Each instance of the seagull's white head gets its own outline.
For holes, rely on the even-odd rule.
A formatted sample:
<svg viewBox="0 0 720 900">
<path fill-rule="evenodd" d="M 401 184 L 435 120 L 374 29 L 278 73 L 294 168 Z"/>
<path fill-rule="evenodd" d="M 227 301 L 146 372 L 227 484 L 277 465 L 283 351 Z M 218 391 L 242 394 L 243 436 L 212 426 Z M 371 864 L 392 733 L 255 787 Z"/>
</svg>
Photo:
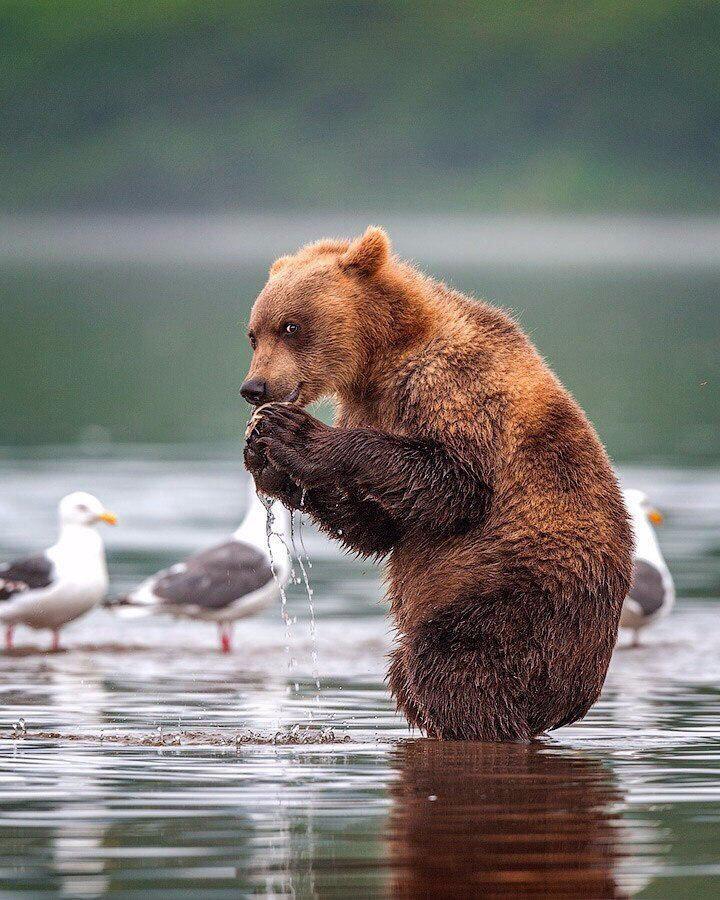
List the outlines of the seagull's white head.
<svg viewBox="0 0 720 900">
<path fill-rule="evenodd" d="M 106 509 L 98 499 L 89 493 L 78 491 L 65 496 L 59 503 L 59 515 L 61 524 L 92 525 L 101 521 L 114 525 L 118 522 L 115 514 Z"/>
<path fill-rule="evenodd" d="M 642 515 L 646 516 L 653 524 L 660 524 L 663 520 L 663 516 L 658 510 L 653 507 L 647 494 L 639 489 L 630 489 L 623 490 L 623 494 L 627 508 L 631 515 L 636 517 Z"/>
</svg>

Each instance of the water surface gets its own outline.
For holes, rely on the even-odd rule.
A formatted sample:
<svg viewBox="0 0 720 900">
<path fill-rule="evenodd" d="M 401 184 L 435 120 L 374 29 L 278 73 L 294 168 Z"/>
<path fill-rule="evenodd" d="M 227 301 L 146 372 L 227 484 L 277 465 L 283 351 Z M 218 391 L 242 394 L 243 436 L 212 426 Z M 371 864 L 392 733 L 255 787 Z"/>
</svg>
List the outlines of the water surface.
<svg viewBox="0 0 720 900">
<path fill-rule="evenodd" d="M 716 250 L 700 222 L 689 238 L 682 223 L 614 223 L 570 233 L 548 223 L 480 228 L 397 221 L 391 229 L 399 248 L 451 283 L 512 310 L 591 417 L 630 485 L 645 488 L 667 517 L 660 537 L 678 585 L 678 610 L 648 634 L 643 649 L 617 650 L 602 698 L 585 720 L 528 747 L 441 744 L 418 739 L 395 713 L 383 682 L 391 638 L 377 569 L 347 556 L 311 530 L 306 533 L 317 612 L 317 639 L 312 638 L 305 592 L 299 584 L 289 590 L 290 641 L 277 608 L 237 625 L 234 654 L 219 655 L 214 626 L 155 619 L 121 620 L 101 609 L 65 629 L 63 652 L 48 654 L 49 636 L 19 629 L 16 653 L 0 655 L 0 892 L 100 896 L 108 892 L 157 895 L 436 896 L 716 896 L 720 887 L 720 638 L 717 599 L 720 594 L 720 275 Z M 272 236 L 262 223 L 246 237 L 230 223 L 180 223 L 169 245 L 167 221 L 146 232 L 131 223 L 122 231 L 97 222 L 84 231 L 23 232 L 0 241 L 0 301 L 3 329 L 0 455 L 0 560 L 37 549 L 54 539 L 56 501 L 69 490 L 90 489 L 121 516 L 121 527 L 106 531 L 113 593 L 120 593 L 160 567 L 227 535 L 238 524 L 244 498 L 239 439 L 246 410 L 236 394 L 249 360 L 243 326 L 272 256 L 322 232 L 357 231 L 304 221 Z"/>
<path fill-rule="evenodd" d="M 101 609 L 65 629 L 63 652 L 47 654 L 49 636 L 19 629 L 16 653 L 0 656 L 0 889 L 6 894 L 49 890 L 69 896 L 99 896 L 111 890 L 127 894 L 230 896 L 255 893 L 304 896 L 516 895 L 522 891 L 547 896 L 716 896 L 720 886 L 720 640 L 716 599 L 720 591 L 720 470 L 624 466 L 626 483 L 646 488 L 667 517 L 661 538 L 678 583 L 680 599 L 674 616 L 651 630 L 641 650 L 617 649 L 602 698 L 585 720 L 527 747 L 435 743 L 413 736 L 395 713 L 382 680 L 392 637 L 383 611 L 379 574 L 371 565 L 339 555 L 335 547 L 313 531 L 306 532 L 316 603 L 320 693 L 315 689 L 307 601 L 301 585 L 290 588 L 291 636 L 289 652 L 278 607 L 237 625 L 235 653 L 221 656 L 213 626 L 155 619 L 121 620 Z M 96 493 L 121 515 L 121 527 L 107 530 L 113 591 L 121 591 L 158 567 L 227 534 L 243 511 L 242 469 L 231 451 L 197 448 L 11 453 L 0 463 L 0 559 L 53 539 L 55 498 L 79 485 Z"/>
</svg>

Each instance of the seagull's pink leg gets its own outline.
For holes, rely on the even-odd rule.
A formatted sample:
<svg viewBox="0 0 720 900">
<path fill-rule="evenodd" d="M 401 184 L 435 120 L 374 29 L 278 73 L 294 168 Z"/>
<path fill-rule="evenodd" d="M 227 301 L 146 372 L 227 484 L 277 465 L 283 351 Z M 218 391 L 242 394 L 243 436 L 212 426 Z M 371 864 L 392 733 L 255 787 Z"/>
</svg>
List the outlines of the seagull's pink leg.
<svg viewBox="0 0 720 900">
<path fill-rule="evenodd" d="M 221 647 L 222 653 L 231 653 L 231 625 L 219 624 L 219 630 Z"/>
<path fill-rule="evenodd" d="M 59 629 L 53 629 L 52 633 L 52 637 L 51 650 L 54 652 L 60 650 Z"/>
<path fill-rule="evenodd" d="M 10 651 L 13 647 L 14 626 L 10 624 L 6 626 L 5 637 L 5 649 Z"/>
</svg>

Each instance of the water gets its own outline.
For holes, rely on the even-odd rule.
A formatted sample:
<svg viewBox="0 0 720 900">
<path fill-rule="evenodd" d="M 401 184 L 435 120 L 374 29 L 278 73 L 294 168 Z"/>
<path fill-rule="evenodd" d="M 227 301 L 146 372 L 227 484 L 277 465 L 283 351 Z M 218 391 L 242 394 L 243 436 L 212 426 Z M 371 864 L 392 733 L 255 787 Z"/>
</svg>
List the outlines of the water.
<svg viewBox="0 0 720 900">
<path fill-rule="evenodd" d="M 649 631 L 644 649 L 617 650 L 602 699 L 584 721 L 528 747 L 438 744 L 411 735 L 389 699 L 383 680 L 392 634 L 384 611 L 379 573 L 371 564 L 345 557 L 315 531 L 304 529 L 316 620 L 314 626 L 303 576 L 287 591 L 288 641 L 280 605 L 236 626 L 233 654 L 220 655 L 214 625 L 154 619 L 120 620 L 100 609 L 64 630 L 62 653 L 46 653 L 49 636 L 18 629 L 16 653 L 0 656 L 0 894 L 51 892 L 68 896 L 153 895 L 438 896 L 716 896 L 720 888 L 720 605 L 720 397 L 717 386 L 720 333 L 720 272 L 714 251 L 700 267 L 667 244 L 643 267 L 643 240 L 619 240 L 612 226 L 616 255 L 593 257 L 596 241 L 580 230 L 574 242 L 547 230 L 535 265 L 515 265 L 532 236 L 496 231 L 460 245 L 452 228 L 441 229 L 444 251 L 429 270 L 512 309 L 595 422 L 628 483 L 646 489 L 667 520 L 659 535 L 678 585 L 679 603 L 671 618 Z M 273 251 L 255 244 L 246 256 L 199 229 L 184 263 L 155 252 L 160 242 L 148 234 L 148 254 L 111 236 L 100 255 L 92 240 L 107 237 L 101 222 L 49 261 L 0 247 L 0 302 L 3 337 L 0 454 L 0 560 L 48 544 L 54 537 L 56 499 L 79 487 L 93 492 L 120 514 L 120 528 L 106 530 L 113 593 L 120 593 L 159 568 L 225 536 L 236 527 L 244 500 L 239 438 L 246 410 L 236 397 L 249 358 L 242 328 Z M 396 242 L 421 261 L 431 232 L 397 225 Z M 346 230 L 317 227 L 301 237 Z"/>
<path fill-rule="evenodd" d="M 645 648 L 617 650 L 602 699 L 585 720 L 529 747 L 440 744 L 413 737 L 394 711 L 383 682 L 391 636 L 381 603 L 379 573 L 369 564 L 343 556 L 314 530 L 305 530 L 317 616 L 316 635 L 323 704 L 317 706 L 307 595 L 302 582 L 288 588 L 288 613 L 299 620 L 291 632 L 292 674 L 285 668 L 285 631 L 278 606 L 237 625 L 232 655 L 220 655 L 213 625 L 147 618 L 124 621 L 101 609 L 65 629 L 62 652 L 48 654 L 48 635 L 19 629 L 16 653 L 0 656 L 0 891 L 50 891 L 69 896 L 99 896 L 106 892 L 235 896 L 239 894 L 396 896 L 536 893 L 573 896 L 716 896 L 720 886 L 720 751 L 720 641 L 717 596 L 720 591 L 720 469 L 623 467 L 627 482 L 647 489 L 667 520 L 659 534 L 677 579 L 680 599 L 674 614 L 647 634 Z M 217 450 L 125 449 L 97 455 L 17 453 L 0 464 L 0 559 L 53 538 L 54 499 L 78 484 L 95 492 L 121 516 L 120 527 L 106 530 L 113 592 L 120 592 L 158 567 L 227 534 L 236 524 L 245 497 L 239 460 Z"/>
<path fill-rule="evenodd" d="M 237 441 L 246 409 L 237 392 L 249 364 L 249 350 L 244 332 L 250 306 L 265 279 L 266 267 L 245 261 L 208 266 L 92 263 L 38 264 L 0 261 L 0 333 L 3 337 L 3 366 L 0 396 L 0 444 L 131 442 Z M 614 458 L 698 464 L 720 461 L 720 393 L 717 389 L 720 352 L 720 267 L 680 270 L 634 269 L 600 270 L 459 266 L 432 268 L 453 284 L 511 309 L 596 424 Z"/>
</svg>

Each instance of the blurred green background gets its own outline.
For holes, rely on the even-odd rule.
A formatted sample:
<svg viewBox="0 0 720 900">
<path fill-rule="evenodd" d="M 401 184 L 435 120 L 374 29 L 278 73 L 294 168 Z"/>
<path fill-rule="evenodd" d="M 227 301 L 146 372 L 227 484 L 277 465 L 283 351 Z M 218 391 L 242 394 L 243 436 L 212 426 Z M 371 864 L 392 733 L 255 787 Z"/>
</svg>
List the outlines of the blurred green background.
<svg viewBox="0 0 720 900">
<path fill-rule="evenodd" d="M 5 0 L 0 6 L 0 91 L 3 113 L 0 195 L 4 209 L 50 208 L 195 209 L 253 206 L 354 208 L 379 202 L 418 208 L 501 210 L 718 210 L 720 199 L 717 141 L 720 130 L 720 3 L 695 0 L 564 2 L 363 2 L 138 0 L 110 3 L 97 0 Z"/>
<path fill-rule="evenodd" d="M 720 351 L 720 166 L 720 4 L 695 0 L 649 0 L 645 3 L 397 2 L 137 2 L 0 2 L 0 297 L 3 347 L 0 445 L 236 440 L 246 411 L 236 394 L 249 360 L 242 327 L 271 258 L 302 240 L 403 216 L 407 227 L 390 229 L 400 250 L 454 284 L 512 309 L 594 420 L 615 459 L 663 460 L 680 464 L 720 460 L 720 399 L 717 388 Z M 593 232 L 571 247 L 563 236 L 532 249 L 510 226 L 531 216 L 538 238 L 561 218 L 568 236 L 578 216 L 589 215 L 612 246 L 588 264 Z M 478 219 L 492 215 L 493 256 L 481 240 L 452 254 L 425 252 L 437 242 L 459 243 Z M 652 245 L 650 221 L 675 223 L 677 258 Z M 621 257 L 624 241 L 612 216 L 630 221 L 631 262 Z M 317 225 L 312 216 L 352 217 L 351 227 Z M 240 234 L 258 236 L 251 249 Z M 151 220 L 156 238 L 143 237 Z"/>
</svg>

